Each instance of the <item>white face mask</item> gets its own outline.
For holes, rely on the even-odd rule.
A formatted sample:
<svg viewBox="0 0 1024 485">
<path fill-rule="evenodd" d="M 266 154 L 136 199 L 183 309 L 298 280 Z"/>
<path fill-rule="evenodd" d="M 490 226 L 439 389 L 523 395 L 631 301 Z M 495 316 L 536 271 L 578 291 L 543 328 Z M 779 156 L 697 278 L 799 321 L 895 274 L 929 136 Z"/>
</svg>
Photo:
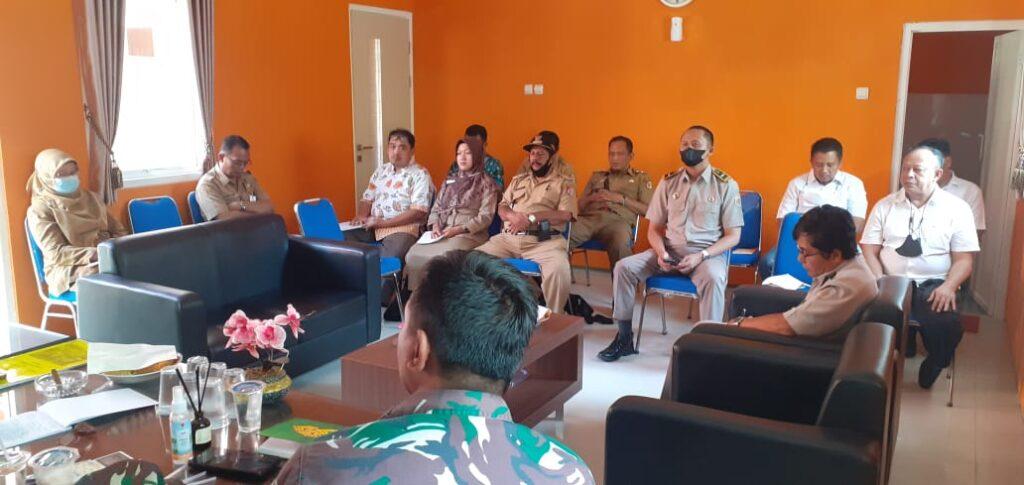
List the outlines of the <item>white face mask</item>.
<svg viewBox="0 0 1024 485">
<path fill-rule="evenodd" d="M 65 177 L 58 177 L 53 179 L 53 188 L 57 193 L 64 194 L 71 194 L 78 190 L 80 186 L 80 181 L 77 174 Z"/>
</svg>

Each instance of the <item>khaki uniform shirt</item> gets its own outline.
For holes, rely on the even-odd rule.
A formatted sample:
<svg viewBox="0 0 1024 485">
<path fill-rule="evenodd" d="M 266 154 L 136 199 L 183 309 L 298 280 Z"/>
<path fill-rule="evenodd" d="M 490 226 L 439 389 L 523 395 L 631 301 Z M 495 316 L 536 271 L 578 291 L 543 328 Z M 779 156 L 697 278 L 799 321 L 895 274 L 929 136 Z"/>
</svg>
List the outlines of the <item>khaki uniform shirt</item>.
<svg viewBox="0 0 1024 485">
<path fill-rule="evenodd" d="M 666 244 L 669 249 L 681 251 L 688 246 L 702 249 L 711 246 L 723 236 L 724 229 L 740 227 L 744 225 L 738 185 L 727 173 L 709 166 L 692 182 L 684 168 L 665 176 L 654 192 L 646 217 L 653 223 L 666 226 Z"/>
<path fill-rule="evenodd" d="M 444 228 L 463 226 L 468 232 L 456 237 L 466 237 L 481 243 L 485 242 L 488 238 L 488 230 L 496 212 L 498 193 L 497 186 L 492 190 L 483 191 L 482 197 L 476 200 L 468 200 L 443 219 L 439 213 L 437 204 L 432 208 L 428 220 L 428 230 L 432 230 L 434 225 L 440 222 Z M 436 198 L 440 201 L 453 179 L 448 179 L 442 185 Z"/>
<path fill-rule="evenodd" d="M 784 318 L 797 335 L 815 337 L 841 337 L 860 316 L 863 310 L 878 294 L 877 280 L 860 254 L 852 259 L 844 262 L 831 272 L 815 278 L 807 295 L 801 304 L 783 313 Z"/>
<path fill-rule="evenodd" d="M 574 180 L 566 177 L 553 169 L 544 177 L 538 178 L 531 173 L 519 174 L 512 179 L 504 193 L 500 204 L 512 210 L 529 214 L 541 211 L 570 211 L 574 220 L 577 215 L 578 206 Z M 564 231 L 564 226 L 551 227 L 555 230 Z M 534 223 L 529 230 L 538 229 Z M 506 231 L 509 224 L 505 223 L 504 227 Z"/>
<path fill-rule="evenodd" d="M 106 210 L 98 195 L 87 191 L 84 195 L 93 206 L 93 212 L 98 216 L 93 220 L 86 221 L 70 216 L 67 209 L 55 200 L 44 202 L 32 201 L 27 214 L 28 224 L 33 237 L 42 252 L 44 272 L 47 289 L 51 296 L 58 296 L 73 288 L 79 276 L 96 273 L 98 268 L 95 262 L 98 254 L 96 246 L 103 241 L 129 234 L 124 226 Z"/>
<path fill-rule="evenodd" d="M 246 172 L 238 179 L 233 181 L 221 172 L 220 168 L 216 166 L 201 176 L 196 188 L 196 198 L 204 218 L 210 221 L 229 211 L 229 204 L 233 202 L 248 203 L 267 201 L 270 199 L 269 195 L 265 192 L 251 173 Z"/>
<path fill-rule="evenodd" d="M 645 172 L 630 167 L 619 173 L 608 171 L 600 171 L 594 172 L 585 187 L 583 197 L 589 196 L 600 189 L 605 189 L 649 205 L 653 193 L 653 185 L 649 177 Z M 619 220 L 631 225 L 635 223 L 637 213 L 621 203 L 607 203 L 595 202 L 588 205 L 581 215 L 604 214 L 611 214 L 613 220 Z"/>
</svg>

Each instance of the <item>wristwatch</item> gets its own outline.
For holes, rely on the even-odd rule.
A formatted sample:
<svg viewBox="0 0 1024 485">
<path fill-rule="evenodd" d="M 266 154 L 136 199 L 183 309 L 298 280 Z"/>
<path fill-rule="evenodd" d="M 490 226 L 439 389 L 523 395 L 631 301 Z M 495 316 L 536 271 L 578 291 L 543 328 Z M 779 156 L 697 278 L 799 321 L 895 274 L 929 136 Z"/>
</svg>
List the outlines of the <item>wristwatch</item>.
<svg viewBox="0 0 1024 485">
<path fill-rule="evenodd" d="M 701 250 L 700 255 L 701 253 L 702 261 L 707 259 L 707 258 L 711 256 L 707 250 Z"/>
<path fill-rule="evenodd" d="M 528 221 L 532 224 L 537 222 L 537 219 L 535 215 L 531 213 L 531 214 L 528 215 Z"/>
</svg>

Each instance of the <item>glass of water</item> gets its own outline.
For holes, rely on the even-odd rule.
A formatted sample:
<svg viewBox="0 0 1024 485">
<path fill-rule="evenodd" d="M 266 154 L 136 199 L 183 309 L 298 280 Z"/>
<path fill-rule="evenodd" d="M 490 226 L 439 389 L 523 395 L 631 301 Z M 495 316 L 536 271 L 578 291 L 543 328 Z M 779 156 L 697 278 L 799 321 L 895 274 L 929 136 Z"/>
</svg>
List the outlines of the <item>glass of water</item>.
<svg viewBox="0 0 1024 485">
<path fill-rule="evenodd" d="M 190 374 L 204 366 L 209 364 L 209 359 L 204 356 L 192 356 L 187 359 L 187 372 Z M 205 369 L 203 369 L 203 373 L 205 373 Z"/>
<path fill-rule="evenodd" d="M 219 429 L 229 425 L 229 420 L 226 413 L 225 400 L 225 393 L 221 379 L 211 377 L 204 382 L 200 381 L 205 385 L 205 390 L 202 396 L 202 411 L 204 416 L 211 421 L 211 429 Z M 198 399 L 199 394 L 195 392 L 196 388 L 194 380 L 186 383 L 188 393 L 191 394 L 194 400 Z M 200 404 L 196 402 L 197 407 Z"/>
<path fill-rule="evenodd" d="M 259 381 L 244 381 L 233 386 L 231 390 L 235 404 L 238 421 L 238 430 L 243 433 L 259 431 L 261 427 L 262 401 L 263 392 L 265 384 Z"/>
<path fill-rule="evenodd" d="M 240 368 L 230 368 L 225 370 L 222 380 L 225 392 L 227 414 L 229 419 L 237 418 L 237 414 L 234 401 L 233 396 L 230 390 L 235 385 L 245 380 L 244 370 Z"/>
<path fill-rule="evenodd" d="M 171 406 L 173 394 L 173 388 L 180 385 L 176 370 L 180 370 L 184 377 L 188 376 L 186 366 L 182 364 L 177 364 L 164 367 L 160 372 L 160 382 L 157 412 L 158 415 L 169 415 L 171 411 Z"/>
<path fill-rule="evenodd" d="M 209 378 L 223 378 L 225 372 L 227 368 L 226 363 L 222 362 L 211 362 L 209 365 Z"/>
</svg>

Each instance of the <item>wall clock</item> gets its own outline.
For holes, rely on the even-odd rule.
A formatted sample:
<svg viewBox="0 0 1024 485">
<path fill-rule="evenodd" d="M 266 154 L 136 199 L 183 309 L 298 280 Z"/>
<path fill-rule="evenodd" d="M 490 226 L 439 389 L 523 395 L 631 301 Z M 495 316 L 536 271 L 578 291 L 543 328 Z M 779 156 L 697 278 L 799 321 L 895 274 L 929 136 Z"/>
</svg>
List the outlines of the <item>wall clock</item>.
<svg viewBox="0 0 1024 485">
<path fill-rule="evenodd" d="M 660 0 L 663 5 L 673 8 L 680 8 L 689 4 L 694 0 Z"/>
</svg>

